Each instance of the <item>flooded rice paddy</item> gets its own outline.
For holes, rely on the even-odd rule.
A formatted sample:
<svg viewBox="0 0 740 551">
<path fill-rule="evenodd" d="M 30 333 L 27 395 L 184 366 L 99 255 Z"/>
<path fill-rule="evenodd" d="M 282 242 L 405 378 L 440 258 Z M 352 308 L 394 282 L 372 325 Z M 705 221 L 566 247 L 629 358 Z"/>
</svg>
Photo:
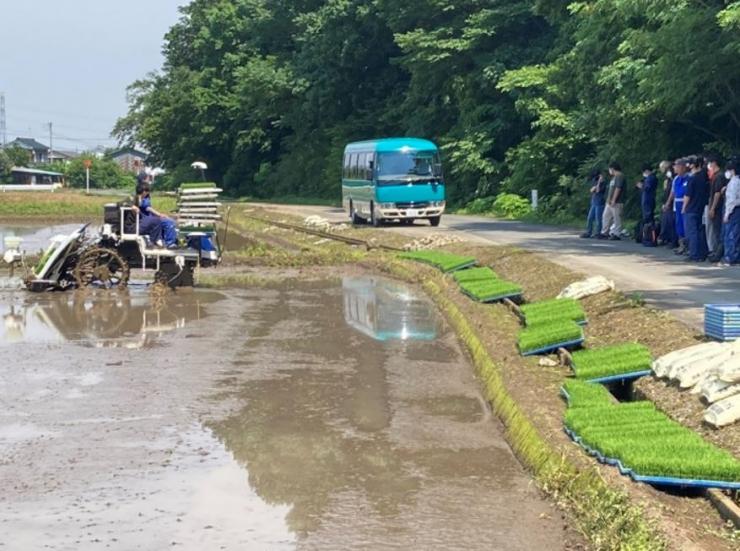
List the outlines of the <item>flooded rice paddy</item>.
<svg viewBox="0 0 740 551">
<path fill-rule="evenodd" d="M 386 280 L 368 277 L 348 277 L 337 281 L 263 289 L 179 292 L 156 300 L 145 287 L 127 291 L 36 295 L 17 292 L 0 293 L 0 480 L 0 549 L 431 549 L 563 549 L 567 544 L 564 520 L 539 494 L 503 439 L 501 427 L 490 414 L 472 370 L 457 341 L 429 301 L 414 290 Z"/>
</svg>

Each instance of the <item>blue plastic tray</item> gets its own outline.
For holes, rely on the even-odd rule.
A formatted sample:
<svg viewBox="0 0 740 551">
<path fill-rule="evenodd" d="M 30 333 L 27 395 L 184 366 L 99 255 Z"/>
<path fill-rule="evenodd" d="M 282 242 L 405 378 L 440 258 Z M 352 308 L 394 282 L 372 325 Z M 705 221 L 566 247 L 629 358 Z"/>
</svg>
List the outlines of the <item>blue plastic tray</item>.
<svg viewBox="0 0 740 551">
<path fill-rule="evenodd" d="M 585 336 L 577 340 L 569 341 L 550 345 L 536 350 L 524 352 L 520 350 L 520 354 L 525 357 L 530 356 L 537 355 L 549 352 L 556 350 L 560 348 L 567 348 L 573 346 L 581 345 L 585 340 Z"/>
<path fill-rule="evenodd" d="M 685 487 L 698 488 L 714 488 L 730 490 L 740 490 L 740 482 L 728 482 L 709 480 L 653 476 L 640 475 L 622 464 L 619 460 L 605 456 L 598 451 L 583 443 L 582 439 L 575 433 L 565 426 L 564 430 L 572 440 L 580 446 L 590 455 L 594 456 L 599 462 L 617 467 L 622 475 L 628 476 L 635 481 L 657 486 Z"/>
<path fill-rule="evenodd" d="M 634 380 L 650 375 L 653 372 L 650 370 L 641 371 L 628 373 L 615 375 L 592 379 L 586 379 L 587 382 L 603 384 L 607 384 L 615 382 L 620 382 Z"/>
</svg>

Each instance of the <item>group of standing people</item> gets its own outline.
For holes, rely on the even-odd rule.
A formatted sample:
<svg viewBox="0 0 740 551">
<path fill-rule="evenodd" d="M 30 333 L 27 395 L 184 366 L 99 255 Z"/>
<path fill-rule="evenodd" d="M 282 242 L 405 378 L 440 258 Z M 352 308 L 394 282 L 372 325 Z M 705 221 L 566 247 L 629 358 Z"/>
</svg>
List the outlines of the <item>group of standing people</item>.
<svg viewBox="0 0 740 551">
<path fill-rule="evenodd" d="M 637 239 L 647 245 L 664 245 L 673 247 L 677 255 L 685 255 L 687 261 L 702 262 L 707 260 L 726 266 L 740 263 L 740 180 L 736 161 L 728 161 L 723 168 L 717 156 L 694 155 L 660 163 L 657 173 L 649 163 L 643 166 L 642 179 L 634 185 L 640 194 L 641 219 L 636 230 Z M 586 232 L 580 237 L 618 240 L 622 239 L 622 218 L 627 188 L 625 175 L 618 163 L 610 163 L 609 168 L 609 182 L 599 170 L 591 173 L 589 180 L 591 199 Z M 661 215 L 656 223 L 657 197 L 662 180 Z"/>
</svg>

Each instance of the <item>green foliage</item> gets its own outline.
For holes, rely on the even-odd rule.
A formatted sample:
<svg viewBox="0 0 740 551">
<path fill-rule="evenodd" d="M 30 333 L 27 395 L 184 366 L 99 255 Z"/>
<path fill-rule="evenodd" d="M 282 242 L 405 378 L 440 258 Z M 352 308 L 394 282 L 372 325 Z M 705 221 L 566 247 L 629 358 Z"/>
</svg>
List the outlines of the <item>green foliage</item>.
<svg viewBox="0 0 740 551">
<path fill-rule="evenodd" d="M 136 178 L 134 174 L 125 171 L 113 160 L 106 158 L 99 158 L 93 154 L 84 154 L 66 163 L 57 162 L 52 164 L 40 165 L 42 169 L 55 171 L 64 174 L 67 186 L 74 188 L 86 188 L 86 168 L 84 164 L 84 160 L 90 160 L 92 164 L 90 171 L 90 189 L 124 189 L 129 190 L 133 193 L 136 183 Z"/>
<path fill-rule="evenodd" d="M 482 302 L 493 302 L 512 297 L 522 295 L 522 287 L 514 283 L 499 279 L 490 278 L 486 280 L 468 281 L 460 283 L 461 290 L 466 294 L 477 301 Z"/>
<path fill-rule="evenodd" d="M 740 481 L 740 462 L 729 453 L 705 441 L 696 433 L 672 420 L 657 410 L 651 402 L 635 402 L 615 405 L 606 392 L 596 390 L 600 385 L 573 381 L 566 384 L 565 389 L 569 397 L 569 406 L 565 418 L 565 425 L 580 437 L 584 444 L 608 457 L 621 461 L 624 466 L 643 476 L 658 476 L 731 482 Z"/>
<path fill-rule="evenodd" d="M 474 265 L 477 261 L 472 257 L 465 257 L 441 251 L 435 251 L 416 251 L 399 254 L 399 257 L 405 259 L 429 264 L 436 267 L 444 272 L 453 272 Z"/>
<path fill-rule="evenodd" d="M 578 351 L 573 353 L 573 368 L 577 378 L 586 380 L 651 370 L 652 358 L 650 351 L 645 346 L 635 343 L 625 344 L 589 350 Z"/>
<path fill-rule="evenodd" d="M 544 2 L 540 0 L 411 0 L 401 3 L 388 0 L 276 0 L 194 0 L 182 8 L 183 16 L 166 36 L 164 69 L 130 85 L 128 114 L 119 121 L 114 133 L 128 144 L 143 144 L 168 171 L 164 184 L 170 190 L 191 179 L 190 162 L 203 159 L 211 166 L 210 176 L 230 194 L 266 199 L 285 195 L 334 199 L 339 196 L 341 152 L 348 140 L 395 135 L 416 135 L 437 140 L 443 152 L 450 205 L 465 205 L 475 198 L 469 212 L 492 212 L 494 202 L 487 198 L 510 193 L 526 197 L 535 187 L 540 193 L 542 218 L 584 215 L 589 197 L 583 179 L 590 170 L 616 158 L 626 169 L 629 182 L 640 173 L 640 164 L 711 149 L 730 155 L 740 147 L 740 68 L 736 62 L 740 47 L 740 2 L 594 0 L 590 2 Z M 519 217 L 525 206 L 512 198 L 498 207 L 502 216 Z M 638 193 L 628 194 L 627 217 L 638 211 Z"/>
<path fill-rule="evenodd" d="M 515 219 L 523 217 L 531 211 L 531 207 L 529 201 L 515 194 L 507 193 L 502 193 L 497 196 L 492 206 L 493 212 L 498 216 L 509 219 Z"/>
<path fill-rule="evenodd" d="M 518 343 L 519 351 L 524 354 L 543 349 L 552 349 L 564 343 L 568 343 L 584 339 L 583 328 L 574 322 L 560 320 L 555 323 L 549 324 L 531 326 L 521 330 L 518 336 Z"/>
<path fill-rule="evenodd" d="M 557 323 L 558 320 L 567 320 L 581 323 L 586 321 L 586 316 L 581 304 L 576 299 L 554 299 L 523 305 L 521 310 L 525 317 L 527 326 L 542 324 L 550 324 Z"/>
<path fill-rule="evenodd" d="M 497 275 L 490 267 L 480 267 L 476 268 L 471 268 L 458 271 L 453 274 L 453 279 L 460 284 L 494 279 L 498 279 Z"/>
</svg>

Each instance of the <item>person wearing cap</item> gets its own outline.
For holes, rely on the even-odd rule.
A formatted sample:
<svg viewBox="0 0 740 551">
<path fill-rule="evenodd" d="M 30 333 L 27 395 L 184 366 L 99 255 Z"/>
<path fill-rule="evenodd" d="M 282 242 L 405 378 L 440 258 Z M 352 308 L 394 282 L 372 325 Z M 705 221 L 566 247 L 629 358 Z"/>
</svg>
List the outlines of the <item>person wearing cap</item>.
<svg viewBox="0 0 740 551">
<path fill-rule="evenodd" d="M 687 249 L 686 244 L 684 223 L 683 216 L 683 205 L 685 190 L 688 179 L 687 173 L 688 167 L 688 161 L 684 158 L 679 158 L 674 163 L 674 171 L 675 175 L 673 179 L 671 193 L 667 202 L 663 207 L 672 209 L 674 214 L 676 240 L 678 244 L 675 254 L 684 254 Z"/>
<path fill-rule="evenodd" d="M 612 177 L 608 187 L 607 196 L 607 201 L 604 212 L 602 226 L 602 233 L 597 236 L 601 239 L 621 240 L 620 236 L 626 187 L 626 179 L 618 162 L 612 162 L 609 166 L 609 173 Z"/>
<path fill-rule="evenodd" d="M 724 176 L 728 181 L 725 194 L 725 200 L 723 220 L 725 226 L 723 234 L 724 248 L 724 256 L 719 266 L 729 266 L 740 262 L 740 207 L 740 178 L 737 173 L 737 165 L 736 161 L 731 161 L 726 164 Z"/>
<path fill-rule="evenodd" d="M 722 235 L 724 198 L 723 191 L 727 184 L 727 181 L 724 176 L 724 172 L 720 167 L 718 156 L 712 155 L 707 158 L 707 169 L 710 182 L 710 197 L 707 212 L 707 220 L 706 224 L 707 232 L 707 243 L 710 254 L 710 260 L 714 262 L 720 261 L 723 255 L 723 242 Z"/>
<path fill-rule="evenodd" d="M 683 205 L 683 212 L 686 236 L 688 243 L 689 255 L 688 260 L 701 263 L 707 259 L 708 254 L 705 231 L 702 222 L 705 208 L 708 203 L 710 192 L 708 178 L 704 166 L 704 159 L 700 156 L 692 156 L 689 160 L 691 172 L 686 188 Z"/>
</svg>

